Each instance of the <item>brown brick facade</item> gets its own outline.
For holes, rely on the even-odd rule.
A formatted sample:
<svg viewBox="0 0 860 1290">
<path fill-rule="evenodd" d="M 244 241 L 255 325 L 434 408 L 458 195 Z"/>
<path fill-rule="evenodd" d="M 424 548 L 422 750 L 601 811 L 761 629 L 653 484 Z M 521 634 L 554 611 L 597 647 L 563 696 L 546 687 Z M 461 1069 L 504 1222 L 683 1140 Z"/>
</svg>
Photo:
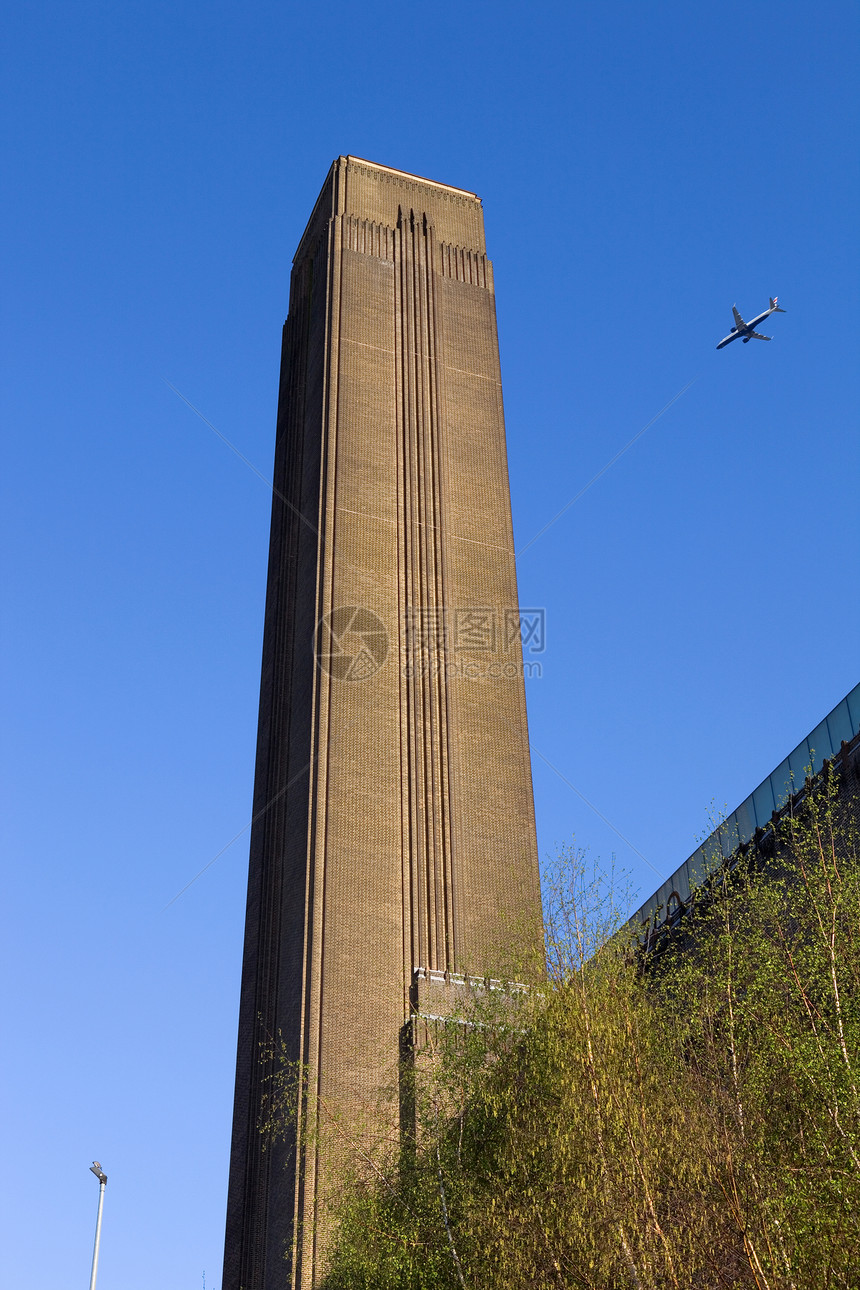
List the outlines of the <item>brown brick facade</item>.
<svg viewBox="0 0 860 1290">
<path fill-rule="evenodd" d="M 379 1092 L 396 1086 L 399 1035 L 410 1014 L 410 989 L 416 969 L 487 976 L 513 968 L 520 949 L 539 945 L 540 899 L 500 377 L 491 262 L 486 258 L 481 203 L 474 195 L 345 156 L 333 163 L 295 257 L 283 347 L 224 1278 L 224 1290 L 313 1285 L 324 1262 L 324 1209 L 336 1173 L 336 1124 L 359 1134 L 379 1119 Z M 264 1151 L 258 1125 L 266 1085 L 265 1044 L 279 1037 L 309 1076 L 296 1142 Z"/>
</svg>

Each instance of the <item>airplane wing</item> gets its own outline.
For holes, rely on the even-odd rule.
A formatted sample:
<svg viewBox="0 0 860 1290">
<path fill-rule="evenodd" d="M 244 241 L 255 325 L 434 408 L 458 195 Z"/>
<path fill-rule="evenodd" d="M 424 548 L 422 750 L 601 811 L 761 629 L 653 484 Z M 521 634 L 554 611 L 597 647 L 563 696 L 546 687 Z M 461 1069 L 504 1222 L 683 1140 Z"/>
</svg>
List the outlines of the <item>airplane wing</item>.
<svg viewBox="0 0 860 1290">
<path fill-rule="evenodd" d="M 752 331 L 749 335 L 750 339 L 751 338 L 759 339 L 768 341 L 772 339 L 771 337 L 762 334 L 755 331 Z"/>
<path fill-rule="evenodd" d="M 742 317 L 734 305 L 732 308 L 735 323 L 736 327 L 740 328 L 746 325 Z"/>
</svg>

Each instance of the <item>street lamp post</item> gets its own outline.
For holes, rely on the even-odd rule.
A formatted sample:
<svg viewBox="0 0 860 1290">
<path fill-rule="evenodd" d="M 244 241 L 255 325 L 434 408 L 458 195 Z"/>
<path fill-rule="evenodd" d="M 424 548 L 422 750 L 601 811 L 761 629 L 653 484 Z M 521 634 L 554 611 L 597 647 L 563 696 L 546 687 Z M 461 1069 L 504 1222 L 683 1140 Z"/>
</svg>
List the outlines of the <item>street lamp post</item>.
<svg viewBox="0 0 860 1290">
<path fill-rule="evenodd" d="M 95 1290 L 102 1218 L 103 1202 L 107 1178 L 98 1161 L 94 1161 L 90 1169 L 98 1179 L 100 1186 L 96 1228 L 90 1286 L 90 1290 Z"/>
</svg>

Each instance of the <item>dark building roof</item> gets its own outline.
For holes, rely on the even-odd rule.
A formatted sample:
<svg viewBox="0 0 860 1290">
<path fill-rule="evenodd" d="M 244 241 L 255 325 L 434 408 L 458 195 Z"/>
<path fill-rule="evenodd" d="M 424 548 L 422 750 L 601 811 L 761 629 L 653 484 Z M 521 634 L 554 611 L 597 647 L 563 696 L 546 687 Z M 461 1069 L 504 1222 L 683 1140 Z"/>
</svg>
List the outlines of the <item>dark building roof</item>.
<svg viewBox="0 0 860 1290">
<path fill-rule="evenodd" d="M 693 891 L 724 861 L 730 859 L 741 846 L 754 840 L 758 830 L 770 828 L 774 815 L 784 807 L 791 795 L 802 789 L 808 775 L 818 775 L 826 761 L 840 760 L 846 745 L 853 745 L 860 733 L 860 682 L 849 693 L 732 813 L 702 843 L 693 853 L 629 919 L 628 926 L 637 938 L 649 937 L 661 926 L 670 926 L 679 918 Z"/>
</svg>

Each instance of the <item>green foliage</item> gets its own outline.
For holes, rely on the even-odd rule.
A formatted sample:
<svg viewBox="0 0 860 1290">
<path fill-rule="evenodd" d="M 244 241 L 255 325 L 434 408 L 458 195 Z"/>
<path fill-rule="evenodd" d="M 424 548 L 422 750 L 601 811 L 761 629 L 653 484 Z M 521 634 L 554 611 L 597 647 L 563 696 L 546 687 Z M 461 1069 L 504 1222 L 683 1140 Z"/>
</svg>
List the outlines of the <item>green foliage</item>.
<svg viewBox="0 0 860 1290">
<path fill-rule="evenodd" d="M 340 1212 L 326 1289 L 395 1290 L 558 1288 L 758 1287 L 762 1290 L 813 1290 L 860 1285 L 860 861 L 856 804 L 841 804 L 832 780 L 781 826 L 772 860 L 738 867 L 731 882 L 716 884 L 684 923 L 685 934 L 643 970 L 616 935 L 611 889 L 588 882 L 581 858 L 568 854 L 550 880 L 547 922 L 548 979 L 540 988 L 478 991 L 467 1014 L 431 1031 L 414 1070 L 415 1136 L 406 1146 L 357 1167 Z"/>
<path fill-rule="evenodd" d="M 687 945 L 672 952 L 659 970 L 660 990 L 674 1018 L 674 1042 L 707 1097 L 714 1150 L 721 1149 L 727 1161 L 722 1180 L 752 1265 L 760 1268 L 761 1284 L 811 1286 L 860 1284 L 860 846 L 857 802 L 841 802 L 831 778 L 777 829 L 775 853 L 765 866 L 751 862 L 694 914 Z"/>
</svg>

